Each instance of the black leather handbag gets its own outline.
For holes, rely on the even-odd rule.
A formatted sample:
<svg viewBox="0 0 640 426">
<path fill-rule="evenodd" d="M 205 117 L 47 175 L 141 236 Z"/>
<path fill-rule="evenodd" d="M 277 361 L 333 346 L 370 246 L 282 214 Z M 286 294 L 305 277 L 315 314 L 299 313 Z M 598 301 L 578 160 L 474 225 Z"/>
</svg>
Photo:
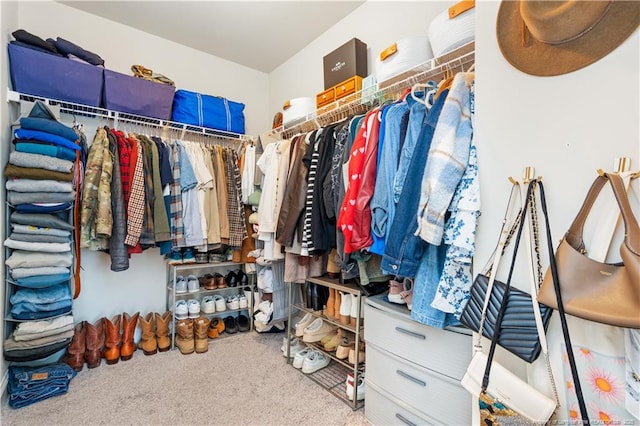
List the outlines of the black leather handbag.
<svg viewBox="0 0 640 426">
<path fill-rule="evenodd" d="M 520 215 L 520 210 L 509 226 L 509 216 L 515 193 L 519 193 L 519 188 L 514 184 L 509 200 L 499 243 L 483 273 L 477 275 L 470 289 L 470 298 L 462 313 L 460 320 L 462 324 L 476 332 L 479 330 L 484 306 L 487 302 L 485 323 L 483 329 L 483 335 L 489 339 L 493 338 L 497 318 L 503 301 L 506 303 L 497 343 L 510 352 L 522 359 L 530 363 L 536 360 L 540 354 L 541 348 L 536 324 L 532 298 L 530 294 L 511 286 L 505 302 L 505 295 L 506 285 L 494 278 L 491 284 L 490 274 L 496 274 L 499 261 L 511 238 L 521 221 L 525 219 L 526 214 Z M 538 255 L 537 217 L 535 213 L 535 192 L 529 191 L 532 195 L 525 206 L 530 206 L 530 216 L 531 228 L 534 232 L 535 248 Z M 553 309 L 538 303 L 543 326 L 546 332 Z M 490 296 L 486 302 L 487 292 L 490 286 L 492 287 Z M 538 271 L 538 286 L 540 282 L 541 271 Z"/>
</svg>

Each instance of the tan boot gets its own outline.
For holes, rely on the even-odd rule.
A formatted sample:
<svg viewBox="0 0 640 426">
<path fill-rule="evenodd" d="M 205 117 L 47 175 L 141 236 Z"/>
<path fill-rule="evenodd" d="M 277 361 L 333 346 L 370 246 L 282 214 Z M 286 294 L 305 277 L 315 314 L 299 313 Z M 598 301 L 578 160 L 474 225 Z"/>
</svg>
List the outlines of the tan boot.
<svg viewBox="0 0 640 426">
<path fill-rule="evenodd" d="M 329 288 L 329 295 L 326 304 L 326 310 L 325 315 L 329 318 L 333 318 L 335 307 L 335 296 L 336 290 L 332 288 Z"/>
<path fill-rule="evenodd" d="M 203 316 L 201 316 L 194 320 L 194 329 L 195 343 L 194 341 L 195 349 L 196 353 L 203 353 L 207 352 L 208 348 L 208 338 L 207 334 L 210 323 L 209 319 Z"/>
<path fill-rule="evenodd" d="M 144 317 L 140 317 L 139 320 L 142 331 L 140 340 L 138 344 L 138 348 L 142 350 L 145 355 L 153 355 L 157 353 L 157 342 L 155 328 L 156 319 L 155 321 L 156 313 L 149 313 Z"/>
<path fill-rule="evenodd" d="M 334 295 L 335 295 L 334 304 L 334 312 L 332 316 L 334 318 L 338 320 L 339 320 L 340 316 L 340 307 L 342 302 L 342 298 L 341 293 L 337 290 L 335 290 Z"/>
<path fill-rule="evenodd" d="M 139 312 L 137 312 L 131 317 L 128 313 L 124 313 L 122 323 L 123 323 L 122 332 L 122 343 L 120 351 L 120 357 L 122 361 L 126 361 L 131 359 L 136 349 L 136 346 L 134 342 L 134 336 L 135 330 L 139 317 Z"/>
<path fill-rule="evenodd" d="M 194 327 L 193 320 L 188 318 L 179 320 L 176 325 L 176 334 L 175 343 L 179 349 L 182 354 L 190 354 L 194 352 Z"/>
<path fill-rule="evenodd" d="M 86 335 L 85 320 L 75 325 L 74 334 L 70 343 L 67 347 L 67 350 L 63 361 L 67 364 L 74 370 L 78 372 L 82 370 L 84 366 L 84 359 L 86 340 Z"/>
<path fill-rule="evenodd" d="M 115 364 L 119 361 L 121 341 L 121 314 L 117 314 L 113 319 L 104 318 L 105 332 L 105 346 L 103 355 L 109 365 Z"/>
<path fill-rule="evenodd" d="M 99 366 L 101 362 L 105 338 L 104 327 L 104 318 L 100 318 L 95 325 L 88 322 L 85 323 L 86 337 L 86 344 L 84 358 L 87 364 L 88 368 L 95 368 Z"/>
<path fill-rule="evenodd" d="M 170 336 L 169 325 L 172 320 L 172 315 L 171 311 L 167 311 L 161 315 L 156 313 L 155 317 L 156 325 L 156 329 L 157 347 L 160 352 L 164 352 L 169 350 L 171 346 L 171 340 Z"/>
</svg>

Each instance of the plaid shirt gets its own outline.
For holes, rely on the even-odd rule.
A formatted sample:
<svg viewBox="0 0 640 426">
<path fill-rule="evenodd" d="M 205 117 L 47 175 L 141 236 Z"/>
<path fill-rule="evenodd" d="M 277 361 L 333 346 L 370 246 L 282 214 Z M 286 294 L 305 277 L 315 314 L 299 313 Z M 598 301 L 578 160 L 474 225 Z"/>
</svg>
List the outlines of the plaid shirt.
<svg viewBox="0 0 640 426">
<path fill-rule="evenodd" d="M 241 200 L 241 184 L 240 171 L 238 165 L 238 157 L 236 152 L 229 148 L 225 148 L 223 152 L 223 157 L 225 165 L 226 182 L 228 197 L 227 211 L 229 219 L 230 236 L 229 243 L 230 247 L 240 248 L 244 239 L 248 237 L 245 225 L 245 218 L 243 206 Z"/>
<path fill-rule="evenodd" d="M 123 132 L 111 129 L 111 132 L 116 136 L 118 144 L 118 151 L 121 174 L 121 180 L 125 204 L 125 208 L 128 203 L 130 195 L 130 169 L 131 157 L 130 148 L 126 140 Z"/>
<path fill-rule="evenodd" d="M 171 231 L 172 245 L 174 248 L 186 246 L 184 231 L 184 227 L 182 211 L 182 198 L 180 182 L 180 163 L 178 147 L 174 144 L 171 150 L 173 179 L 170 185 L 170 227 Z"/>
<path fill-rule="evenodd" d="M 139 141 L 130 138 L 132 145 L 132 155 L 135 150 L 135 164 L 131 186 L 130 198 L 127 207 L 127 235 L 125 239 L 125 244 L 131 246 L 136 246 L 139 240 L 142 230 L 145 207 L 145 191 L 144 184 L 143 155 L 141 146 Z"/>
</svg>

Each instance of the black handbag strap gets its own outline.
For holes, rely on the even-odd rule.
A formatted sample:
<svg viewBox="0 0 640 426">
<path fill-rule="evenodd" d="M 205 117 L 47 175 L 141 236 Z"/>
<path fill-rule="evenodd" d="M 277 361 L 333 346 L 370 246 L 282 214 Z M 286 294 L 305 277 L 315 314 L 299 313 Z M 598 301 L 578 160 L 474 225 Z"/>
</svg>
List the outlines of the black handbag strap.
<svg viewBox="0 0 640 426">
<path fill-rule="evenodd" d="M 578 401 L 579 408 L 581 413 L 584 425 L 589 425 L 590 421 L 588 417 L 586 406 L 584 400 L 571 342 L 562 299 L 559 279 L 552 241 L 544 189 L 542 182 L 539 182 L 541 205 L 545 221 L 546 229 L 546 236 L 550 258 L 550 268 L 553 280 L 557 302 L 568 359 L 570 366 L 572 375 L 574 382 L 574 386 Z"/>
<path fill-rule="evenodd" d="M 500 334 L 502 321 L 505 313 L 511 285 L 511 281 L 515 267 L 518 250 L 531 197 L 529 197 L 535 187 L 536 180 L 532 180 L 528 186 L 524 205 L 521 211 L 521 215 L 517 233 L 513 248 L 513 253 L 508 275 L 505 285 L 505 289 L 496 321 L 489 351 L 482 384 L 482 392 L 487 389 L 489 381 L 491 367 Z M 482 334 L 482 328 L 478 332 Z"/>
</svg>

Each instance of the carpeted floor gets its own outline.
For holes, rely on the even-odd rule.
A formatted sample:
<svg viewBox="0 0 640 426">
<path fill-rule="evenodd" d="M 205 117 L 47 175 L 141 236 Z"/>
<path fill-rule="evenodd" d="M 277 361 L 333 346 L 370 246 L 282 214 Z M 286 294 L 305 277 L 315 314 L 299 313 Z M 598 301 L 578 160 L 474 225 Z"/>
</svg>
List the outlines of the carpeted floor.
<svg viewBox="0 0 640 426">
<path fill-rule="evenodd" d="M 100 367 L 90 370 L 85 367 L 71 382 L 69 393 L 19 409 L 12 409 L 2 401 L 1 425 L 229 425 L 370 425 L 364 418 L 364 408 L 356 411 L 287 363 L 280 350 L 283 334 L 259 334 L 251 331 L 210 342 L 208 353 L 183 355 L 177 350 L 145 356 L 138 350 L 131 360 L 110 366 L 103 363 Z"/>
</svg>

